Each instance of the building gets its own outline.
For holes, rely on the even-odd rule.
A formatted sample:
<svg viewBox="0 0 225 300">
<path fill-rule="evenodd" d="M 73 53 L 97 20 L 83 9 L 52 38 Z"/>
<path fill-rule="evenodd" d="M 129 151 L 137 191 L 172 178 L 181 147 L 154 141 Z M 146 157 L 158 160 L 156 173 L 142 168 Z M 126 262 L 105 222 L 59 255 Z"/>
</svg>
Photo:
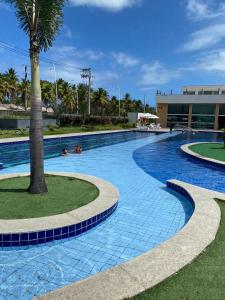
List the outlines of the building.
<svg viewBox="0 0 225 300">
<path fill-rule="evenodd" d="M 171 124 L 184 127 L 189 127 L 199 129 L 218 129 L 225 128 L 225 85 L 214 85 L 210 86 L 209 85 L 205 86 L 186 86 L 182 87 L 182 94 L 173 94 L 172 90 L 170 95 L 163 94 L 158 91 L 156 96 L 157 110 L 157 114 L 159 118 L 159 122 L 162 127 L 169 127 Z"/>
</svg>

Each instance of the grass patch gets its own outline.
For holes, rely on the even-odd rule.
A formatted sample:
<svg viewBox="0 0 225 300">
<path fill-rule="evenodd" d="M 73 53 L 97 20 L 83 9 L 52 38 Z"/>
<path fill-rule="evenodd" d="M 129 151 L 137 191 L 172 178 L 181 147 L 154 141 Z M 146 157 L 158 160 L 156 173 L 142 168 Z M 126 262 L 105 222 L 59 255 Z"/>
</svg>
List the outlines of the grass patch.
<svg viewBox="0 0 225 300">
<path fill-rule="evenodd" d="M 153 288 L 142 293 L 135 297 L 130 298 L 136 300 L 197 300 L 203 299 L 206 300 L 210 300 L 214 299 L 221 300 L 225 298 L 225 247 L 225 203 L 222 201 L 218 201 L 221 211 L 221 223 L 215 241 L 208 247 L 206 251 L 202 254 L 192 263 L 183 269 L 177 274 L 164 281 Z"/>
<path fill-rule="evenodd" d="M 95 199 L 99 195 L 99 191 L 97 187 L 90 183 L 85 181 L 73 178 L 56 176 L 46 176 L 46 180 L 49 193 L 42 195 L 32 195 L 27 192 L 27 188 L 29 185 L 29 177 L 21 177 L 3 180 L 0 181 L 0 219 L 20 219 L 40 217 L 55 215 L 67 212 L 87 204 Z"/>
<path fill-rule="evenodd" d="M 189 147 L 190 150 L 201 155 L 205 157 L 214 159 L 219 160 L 225 162 L 225 151 L 223 143 L 201 143 Z"/>
<path fill-rule="evenodd" d="M 87 126 L 81 126 L 65 127 L 61 127 L 53 126 L 49 128 L 45 128 L 43 132 L 45 136 L 46 135 L 68 134 L 98 131 L 112 130 L 116 130 L 129 129 L 134 127 L 124 124 L 120 124 L 122 125 L 107 125 Z M 21 137 L 25 137 L 29 135 L 29 130 L 24 129 L 18 130 L 1 130 L 0 128 L 0 139 L 8 138 Z"/>
</svg>

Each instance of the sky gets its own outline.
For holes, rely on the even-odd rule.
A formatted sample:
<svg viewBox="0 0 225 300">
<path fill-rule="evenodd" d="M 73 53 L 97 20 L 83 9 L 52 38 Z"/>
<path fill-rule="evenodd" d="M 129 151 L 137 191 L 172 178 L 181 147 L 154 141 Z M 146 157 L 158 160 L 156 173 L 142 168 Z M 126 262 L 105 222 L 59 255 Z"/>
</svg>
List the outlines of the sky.
<svg viewBox="0 0 225 300">
<path fill-rule="evenodd" d="M 155 106 L 155 94 L 157 89 L 168 94 L 172 89 L 174 93 L 179 93 L 182 85 L 225 84 L 225 1 L 214 0 L 89 0 L 70 0 L 64 11 L 64 24 L 55 40 L 53 47 L 46 53 L 41 54 L 43 58 L 47 58 L 57 62 L 55 74 L 52 62 L 41 61 L 41 78 L 54 81 L 55 77 L 64 79 L 72 83 L 76 83 L 84 81 L 80 77 L 80 68 L 92 68 L 94 88 L 102 87 L 107 89 L 111 95 L 119 96 L 119 90 L 123 96 L 127 91 L 132 97 L 140 99 L 146 98 L 147 103 Z M 28 38 L 20 28 L 13 9 L 0 0 L 0 42 L 24 50 L 28 50 Z M 23 69 L 25 64 L 29 65 L 29 58 L 0 47 L 0 73 L 11 67 L 15 68 L 19 76 L 24 77 Z"/>
</svg>

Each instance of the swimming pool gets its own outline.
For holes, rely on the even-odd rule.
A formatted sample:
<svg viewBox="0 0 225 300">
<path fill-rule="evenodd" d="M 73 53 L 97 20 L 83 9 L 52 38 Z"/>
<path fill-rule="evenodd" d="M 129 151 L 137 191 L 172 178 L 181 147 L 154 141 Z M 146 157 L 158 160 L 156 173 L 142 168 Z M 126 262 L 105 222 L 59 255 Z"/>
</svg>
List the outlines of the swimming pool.
<svg viewBox="0 0 225 300">
<path fill-rule="evenodd" d="M 77 144 L 81 144 L 84 151 L 106 146 L 128 141 L 131 140 L 144 138 L 153 134 L 148 132 L 126 131 L 123 132 L 109 133 L 103 133 L 87 135 L 56 138 L 46 138 L 44 141 L 44 153 L 45 159 L 59 156 L 63 148 L 67 148 L 68 150 L 72 152 Z M 3 167 L 8 167 L 20 164 L 29 162 L 29 141 L 22 141 L 20 142 L 11 142 L 0 144 L 1 153 L 0 158 L 0 162 L 5 166 Z"/>
<path fill-rule="evenodd" d="M 192 205 L 183 197 L 167 189 L 164 183 L 168 176 L 174 178 L 173 163 L 179 160 L 179 164 L 186 160 L 178 148 L 179 143 L 188 143 L 189 139 L 200 140 L 204 139 L 208 140 L 213 138 L 207 135 L 191 137 L 175 133 L 170 140 L 169 134 L 155 135 L 149 135 L 142 138 L 87 150 L 81 155 L 71 155 L 67 157 L 54 157 L 45 161 L 45 167 L 47 171 L 54 171 L 79 172 L 100 177 L 111 182 L 119 189 L 121 196 L 117 211 L 106 221 L 88 232 L 77 237 L 53 244 L 49 244 L 18 250 L 0 251 L 0 299 L 30 299 L 35 295 L 39 295 L 87 277 L 126 261 L 147 251 L 171 237 L 179 231 L 189 219 L 193 211 Z M 28 171 L 30 165 L 24 164 L 1 170 L 2 174 Z M 202 166 L 202 173 L 206 169 L 213 173 L 214 169 Z M 166 176 L 162 174 L 168 167 L 172 168 L 170 172 L 166 170 Z M 162 160 L 161 151 L 164 157 L 170 152 L 170 156 Z M 210 182 L 203 183 L 210 188 Z M 164 164 L 170 158 L 170 164 Z M 154 170 L 160 167 L 160 171 Z"/>
<path fill-rule="evenodd" d="M 206 188 L 225 193 L 225 172 L 224 168 L 211 165 L 206 165 L 208 164 L 192 158 L 181 151 L 180 146 L 184 144 L 198 141 L 205 142 L 205 141 L 222 142 L 221 134 L 215 133 L 209 133 L 199 132 L 194 134 L 189 132 L 177 135 L 165 140 L 161 140 L 160 142 L 147 145 L 135 151 L 133 157 L 137 164 L 150 175 L 162 182 L 165 182 L 169 179 L 176 179 Z"/>
</svg>

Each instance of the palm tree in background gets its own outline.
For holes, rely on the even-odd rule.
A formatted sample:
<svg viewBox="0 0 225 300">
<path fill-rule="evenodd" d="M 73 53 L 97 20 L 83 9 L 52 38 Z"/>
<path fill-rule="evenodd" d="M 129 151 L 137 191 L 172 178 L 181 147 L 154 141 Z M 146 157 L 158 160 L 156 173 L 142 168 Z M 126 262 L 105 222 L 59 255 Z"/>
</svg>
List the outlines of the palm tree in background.
<svg viewBox="0 0 225 300">
<path fill-rule="evenodd" d="M 96 114 L 103 115 L 105 107 L 106 107 L 109 101 L 109 98 L 108 93 L 105 89 L 101 88 L 98 88 L 93 94 L 93 102 L 96 112 Z"/>
<path fill-rule="evenodd" d="M 20 101 L 21 103 L 24 107 L 25 111 L 27 111 L 28 105 L 30 98 L 30 82 L 28 80 L 24 79 L 20 82 L 19 89 L 21 97 L 21 101 Z"/>
<path fill-rule="evenodd" d="M 46 80 L 41 80 L 41 85 L 42 99 L 42 103 L 46 106 L 53 106 L 53 105 L 56 100 L 55 92 L 55 88 L 53 84 Z"/>
<path fill-rule="evenodd" d="M 31 81 L 31 114 L 30 137 L 30 151 L 31 171 L 29 192 L 33 194 L 42 194 L 47 192 L 47 188 L 44 175 L 44 163 L 43 158 L 44 154 L 43 147 L 43 135 L 42 128 L 43 124 L 42 115 L 42 106 L 40 81 L 39 60 L 40 51 L 47 51 L 52 45 L 54 39 L 62 24 L 63 14 L 63 9 L 66 0 L 4 0 L 13 5 L 22 30 L 28 35 L 30 44 Z"/>
<path fill-rule="evenodd" d="M 18 82 L 19 82 L 17 74 L 15 70 L 16 69 L 11 68 L 10 67 L 4 75 L 5 80 L 8 84 L 8 99 L 11 103 L 16 104 L 17 99 L 18 87 Z"/>
</svg>

